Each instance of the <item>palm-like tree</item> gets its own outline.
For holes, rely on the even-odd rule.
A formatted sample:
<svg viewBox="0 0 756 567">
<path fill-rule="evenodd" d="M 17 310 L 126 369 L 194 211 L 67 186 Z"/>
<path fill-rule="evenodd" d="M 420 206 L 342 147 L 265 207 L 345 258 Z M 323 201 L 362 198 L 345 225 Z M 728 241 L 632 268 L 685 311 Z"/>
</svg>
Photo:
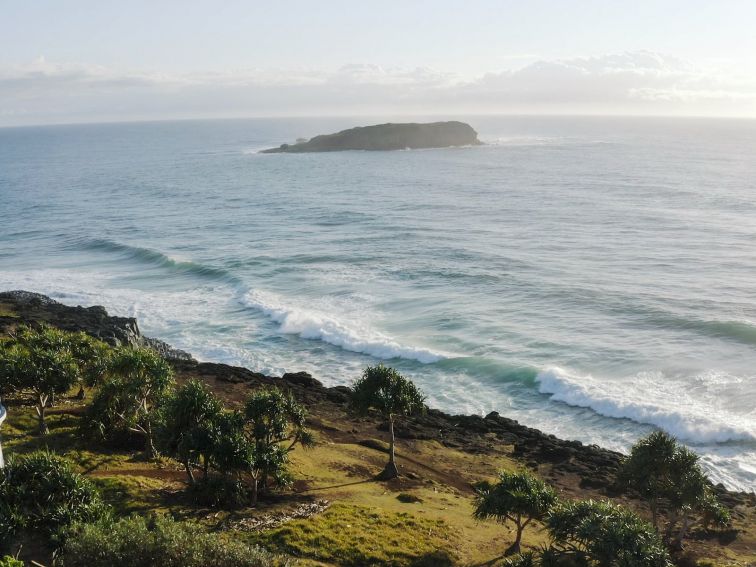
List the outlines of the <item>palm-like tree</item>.
<svg viewBox="0 0 756 567">
<path fill-rule="evenodd" d="M 390 438 L 389 461 L 380 476 L 384 479 L 391 479 L 400 475 L 395 462 L 395 438 L 394 427 L 396 419 L 425 411 L 425 397 L 413 382 L 399 374 L 395 369 L 387 367 L 382 364 L 374 367 L 367 367 L 363 373 L 362 377 L 353 384 L 351 394 L 352 407 L 361 414 L 366 414 L 372 409 L 376 410 L 388 421 Z"/>
<path fill-rule="evenodd" d="M 515 540 L 505 552 L 505 556 L 520 552 L 521 540 L 524 529 L 534 520 L 542 520 L 558 501 L 555 491 L 538 478 L 526 472 L 500 472 L 497 484 L 479 483 L 476 487 L 477 496 L 474 517 L 480 519 L 493 519 L 502 523 L 510 522 L 514 524 L 516 528 Z"/>
<path fill-rule="evenodd" d="M 632 448 L 629 457 L 625 460 L 620 475 L 620 479 L 624 484 L 633 488 L 648 502 L 652 515 L 652 523 L 658 530 L 658 511 L 661 499 L 665 496 L 669 487 L 669 480 L 673 459 L 678 446 L 675 439 L 664 432 L 657 431 L 638 441 Z"/>
<path fill-rule="evenodd" d="M 33 393 L 39 425 L 39 432 L 42 436 L 47 433 L 46 411 L 55 395 L 62 394 L 71 389 L 77 380 L 80 370 L 71 350 L 70 334 L 48 326 L 42 325 L 37 328 L 24 326 L 8 340 L 0 344 L 0 378 L 4 383 L 4 388 L 29 390 Z"/>
<path fill-rule="evenodd" d="M 576 564 L 603 567 L 613 567 L 620 565 L 627 567 L 667 567 L 671 565 L 667 552 L 656 530 L 629 510 L 608 501 L 586 501 L 567 502 L 555 508 L 547 517 L 546 526 L 552 539 L 551 555 L 557 557 L 571 557 Z"/>
<path fill-rule="evenodd" d="M 112 385 L 118 386 L 112 388 L 114 406 L 113 411 L 131 431 L 145 437 L 147 450 L 150 459 L 158 455 L 154 442 L 153 423 L 155 416 L 153 411 L 173 385 L 172 370 L 166 361 L 156 352 L 147 348 L 122 348 L 115 352 L 109 362 L 108 371 Z"/>
</svg>

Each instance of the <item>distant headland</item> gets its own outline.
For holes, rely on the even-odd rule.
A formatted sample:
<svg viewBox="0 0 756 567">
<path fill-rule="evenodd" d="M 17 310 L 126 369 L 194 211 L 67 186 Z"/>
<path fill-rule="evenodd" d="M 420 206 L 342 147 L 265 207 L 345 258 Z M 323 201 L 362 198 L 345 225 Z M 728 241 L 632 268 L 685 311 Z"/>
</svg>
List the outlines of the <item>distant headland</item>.
<svg viewBox="0 0 756 567">
<path fill-rule="evenodd" d="M 294 153 L 344 151 L 351 150 L 384 151 L 410 149 L 437 148 L 474 145 L 482 145 L 477 136 L 477 132 L 468 124 L 457 121 L 428 123 L 391 123 L 352 128 L 331 134 L 319 135 L 307 141 L 299 141 L 294 144 L 283 144 L 279 147 L 263 150 L 262 153 Z"/>
</svg>

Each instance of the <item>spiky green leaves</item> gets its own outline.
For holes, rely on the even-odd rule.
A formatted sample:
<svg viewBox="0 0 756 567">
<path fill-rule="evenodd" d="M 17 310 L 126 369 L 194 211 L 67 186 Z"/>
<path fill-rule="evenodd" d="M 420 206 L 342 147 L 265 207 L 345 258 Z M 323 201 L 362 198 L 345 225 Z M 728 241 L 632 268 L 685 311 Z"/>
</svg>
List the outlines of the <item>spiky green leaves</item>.
<svg viewBox="0 0 756 567">
<path fill-rule="evenodd" d="M 381 364 L 373 367 L 367 367 L 360 378 L 353 384 L 351 399 L 353 408 L 358 412 L 364 414 L 371 409 L 375 409 L 385 417 L 409 415 L 422 412 L 425 407 L 425 397 L 413 382 L 404 377 L 394 369 Z"/>
</svg>

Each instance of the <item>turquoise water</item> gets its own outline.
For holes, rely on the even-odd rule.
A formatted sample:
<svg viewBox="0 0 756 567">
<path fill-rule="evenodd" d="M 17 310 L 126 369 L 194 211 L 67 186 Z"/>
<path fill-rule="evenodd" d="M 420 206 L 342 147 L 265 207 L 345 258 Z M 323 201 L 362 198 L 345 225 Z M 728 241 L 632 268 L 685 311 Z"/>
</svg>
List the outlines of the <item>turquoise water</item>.
<svg viewBox="0 0 756 567">
<path fill-rule="evenodd" d="M 0 289 L 19 288 L 46 293 L 67 304 L 103 304 L 113 313 L 137 316 L 143 331 L 194 353 L 198 358 L 240 364 L 262 371 L 307 370 L 327 384 L 347 384 L 367 365 L 383 359 L 419 383 L 434 405 L 450 411 L 483 414 L 493 410 L 560 436 L 626 450 L 637 437 L 660 426 L 698 450 L 713 477 L 731 487 L 754 490 L 756 474 L 756 121 L 478 117 L 468 119 L 488 146 L 420 151 L 260 155 L 259 149 L 373 120 L 238 120 L 0 129 Z"/>
</svg>

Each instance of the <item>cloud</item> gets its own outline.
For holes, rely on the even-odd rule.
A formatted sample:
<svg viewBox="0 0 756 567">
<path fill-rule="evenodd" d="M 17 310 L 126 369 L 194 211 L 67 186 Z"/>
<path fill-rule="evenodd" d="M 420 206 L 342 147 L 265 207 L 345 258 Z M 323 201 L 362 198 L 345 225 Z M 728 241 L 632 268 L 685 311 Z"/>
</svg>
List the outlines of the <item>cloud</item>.
<svg viewBox="0 0 756 567">
<path fill-rule="evenodd" d="M 220 72 L 169 73 L 116 70 L 94 65 L 49 61 L 42 57 L 26 65 L 0 69 L 0 124 L 251 115 L 322 114 L 367 114 L 522 113 L 696 114 L 756 116 L 756 80 L 701 69 L 684 60 L 649 51 L 641 51 L 600 56 L 536 61 L 521 68 L 489 73 L 468 81 L 454 74 L 424 67 L 406 69 L 359 63 L 349 64 L 335 70 L 301 69 L 239 69 Z"/>
</svg>

